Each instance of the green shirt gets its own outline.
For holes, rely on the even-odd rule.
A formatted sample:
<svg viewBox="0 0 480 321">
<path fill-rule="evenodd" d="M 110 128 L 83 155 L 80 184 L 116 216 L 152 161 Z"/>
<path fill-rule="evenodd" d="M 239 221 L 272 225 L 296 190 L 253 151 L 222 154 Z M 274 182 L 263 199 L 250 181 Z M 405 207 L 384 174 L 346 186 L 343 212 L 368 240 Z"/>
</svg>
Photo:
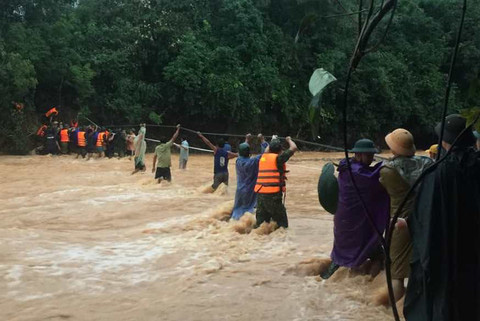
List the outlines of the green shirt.
<svg viewBox="0 0 480 321">
<path fill-rule="evenodd" d="M 170 141 L 166 143 L 158 145 L 155 149 L 155 153 L 157 157 L 157 168 L 167 168 L 171 166 L 171 147 L 174 143 Z"/>
</svg>

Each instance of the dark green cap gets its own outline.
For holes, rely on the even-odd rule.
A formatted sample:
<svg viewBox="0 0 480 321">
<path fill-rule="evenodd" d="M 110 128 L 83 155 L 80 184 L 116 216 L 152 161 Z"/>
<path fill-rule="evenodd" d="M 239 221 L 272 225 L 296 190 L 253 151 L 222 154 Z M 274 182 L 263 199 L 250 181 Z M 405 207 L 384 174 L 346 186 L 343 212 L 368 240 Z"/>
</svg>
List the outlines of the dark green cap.
<svg viewBox="0 0 480 321">
<path fill-rule="evenodd" d="M 249 144 L 245 143 L 243 143 L 239 145 L 239 155 L 243 157 L 249 157 L 250 155 L 250 149 Z"/>
<path fill-rule="evenodd" d="M 349 152 L 356 153 L 377 153 L 379 152 L 372 141 L 369 139 L 359 139 L 355 144 L 353 149 L 349 150 Z"/>
</svg>

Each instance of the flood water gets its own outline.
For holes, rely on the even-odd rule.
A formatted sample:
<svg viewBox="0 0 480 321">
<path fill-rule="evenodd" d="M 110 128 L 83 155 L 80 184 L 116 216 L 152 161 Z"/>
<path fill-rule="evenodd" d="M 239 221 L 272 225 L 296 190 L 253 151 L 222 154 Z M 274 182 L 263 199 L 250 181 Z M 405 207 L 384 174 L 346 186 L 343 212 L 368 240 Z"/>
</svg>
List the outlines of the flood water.
<svg viewBox="0 0 480 321">
<path fill-rule="evenodd" d="M 298 264 L 307 259 L 329 257 L 333 239 L 333 217 L 319 206 L 316 189 L 321 167 L 329 157 L 341 157 L 341 153 L 312 153 L 296 154 L 290 162 L 286 202 L 290 226 L 288 230 L 280 229 L 270 234 L 249 232 L 254 217 L 247 214 L 242 222 L 236 223 L 222 220 L 231 208 L 236 186 L 234 160 L 230 165 L 230 187 L 213 194 L 202 194 L 201 187 L 212 182 L 213 160 L 212 155 L 191 155 L 186 172 L 177 169 L 177 155 L 172 156 L 172 183 L 156 184 L 151 173 L 152 155 L 147 155 L 147 172 L 130 175 L 134 165 L 126 159 L 94 159 L 87 161 L 70 156 L 0 156 L 0 320 L 329 320 L 393 321 L 390 310 L 372 305 L 369 298 L 385 282 L 382 274 L 374 280 L 366 276 L 354 276 L 345 270 L 340 270 L 328 281 L 299 273 Z"/>
</svg>

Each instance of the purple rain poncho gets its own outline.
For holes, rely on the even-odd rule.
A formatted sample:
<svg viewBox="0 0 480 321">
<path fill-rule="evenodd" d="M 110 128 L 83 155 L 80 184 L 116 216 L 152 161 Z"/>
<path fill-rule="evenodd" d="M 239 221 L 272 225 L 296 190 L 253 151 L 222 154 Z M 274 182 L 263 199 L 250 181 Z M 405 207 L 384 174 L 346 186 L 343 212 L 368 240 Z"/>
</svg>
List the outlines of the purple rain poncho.
<svg viewBox="0 0 480 321">
<path fill-rule="evenodd" d="M 261 155 L 252 158 L 240 156 L 237 160 L 236 163 L 237 187 L 235 198 L 234 207 L 231 216 L 232 219 L 238 220 L 247 212 L 253 213 L 255 207 L 257 202 L 257 196 L 254 190 L 258 174 L 258 166 Z"/>
<path fill-rule="evenodd" d="M 339 195 L 338 208 L 334 218 L 334 244 L 331 256 L 334 263 L 341 266 L 350 267 L 357 267 L 364 263 L 380 245 L 376 232 L 372 228 L 365 214 L 360 200 L 351 181 L 350 175 L 347 168 L 346 161 L 342 160 L 338 168 L 339 174 L 338 180 L 339 186 Z M 383 233 L 388 222 L 390 201 L 387 193 L 379 182 L 380 169 L 383 163 L 379 163 L 371 167 L 352 159 L 351 162 L 352 174 L 369 211 L 372 218 L 377 229 Z"/>
</svg>

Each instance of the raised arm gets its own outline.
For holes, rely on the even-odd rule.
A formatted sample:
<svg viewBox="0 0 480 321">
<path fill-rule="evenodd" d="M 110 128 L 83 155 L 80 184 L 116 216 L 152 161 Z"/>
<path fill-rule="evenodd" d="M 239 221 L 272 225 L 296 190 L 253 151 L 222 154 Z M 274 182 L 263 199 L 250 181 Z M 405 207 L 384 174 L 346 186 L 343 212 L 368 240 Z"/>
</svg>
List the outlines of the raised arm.
<svg viewBox="0 0 480 321">
<path fill-rule="evenodd" d="M 198 136 L 202 139 L 204 143 L 208 146 L 216 153 L 217 149 L 217 147 L 212 144 L 208 139 L 199 132 L 197 132 Z"/>
<path fill-rule="evenodd" d="M 228 152 L 228 159 L 230 159 L 238 157 L 238 153 Z"/>
<path fill-rule="evenodd" d="M 289 145 L 289 150 L 290 150 L 294 153 L 299 150 L 298 149 L 298 148 L 294 141 L 292 140 L 290 136 L 288 136 L 287 138 L 286 136 L 286 140 Z"/>
<path fill-rule="evenodd" d="M 177 128 L 175 132 L 170 140 L 170 142 L 174 142 L 177 138 L 179 134 L 180 128 L 180 124 L 177 124 L 176 128 L 177 126 Z"/>
</svg>

